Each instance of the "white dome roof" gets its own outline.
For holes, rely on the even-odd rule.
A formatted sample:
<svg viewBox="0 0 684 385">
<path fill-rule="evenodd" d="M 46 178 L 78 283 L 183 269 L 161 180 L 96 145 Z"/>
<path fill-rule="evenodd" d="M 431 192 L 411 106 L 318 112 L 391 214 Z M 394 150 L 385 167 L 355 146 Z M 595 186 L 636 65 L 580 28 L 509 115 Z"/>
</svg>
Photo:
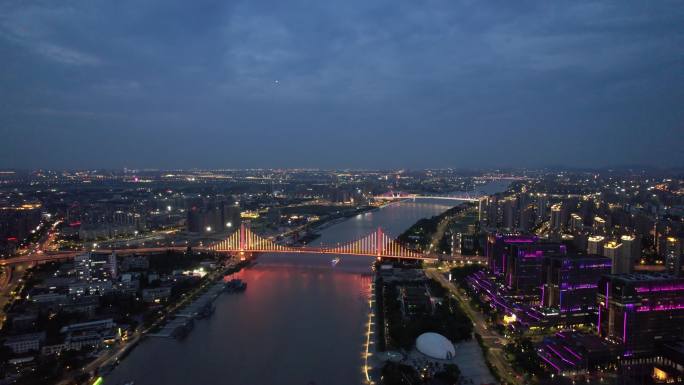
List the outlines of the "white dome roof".
<svg viewBox="0 0 684 385">
<path fill-rule="evenodd" d="M 455 354 L 455 350 L 453 344 L 445 337 L 436 333 L 429 332 L 420 335 L 416 341 L 416 347 L 418 351 L 432 358 L 445 360 L 453 358 Z"/>
</svg>

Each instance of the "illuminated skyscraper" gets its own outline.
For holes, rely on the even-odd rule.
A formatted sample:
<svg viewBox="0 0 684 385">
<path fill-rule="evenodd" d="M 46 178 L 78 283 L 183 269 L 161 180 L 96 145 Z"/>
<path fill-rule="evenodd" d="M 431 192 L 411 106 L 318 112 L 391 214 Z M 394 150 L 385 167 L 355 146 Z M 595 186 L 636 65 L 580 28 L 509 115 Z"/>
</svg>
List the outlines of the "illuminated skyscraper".
<svg viewBox="0 0 684 385">
<path fill-rule="evenodd" d="M 488 203 L 488 197 L 483 197 L 479 199 L 478 206 L 478 221 L 482 224 L 485 220 L 487 215 L 486 215 Z"/>
<path fill-rule="evenodd" d="M 514 198 L 505 198 L 503 205 L 503 224 L 505 229 L 512 230 L 515 228 L 515 221 L 516 215 L 515 217 L 516 199 Z"/>
<path fill-rule="evenodd" d="M 535 221 L 535 213 L 534 206 L 530 204 L 523 208 L 520 212 L 518 227 L 521 231 L 525 232 L 530 231 L 534 227 Z"/>
<path fill-rule="evenodd" d="M 664 250 L 666 271 L 672 274 L 677 276 L 681 276 L 682 243 L 680 239 L 675 237 L 667 237 L 665 241 Z"/>
<path fill-rule="evenodd" d="M 572 213 L 570 217 L 570 228 L 572 232 L 576 233 L 582 231 L 584 228 L 583 218 L 578 214 L 576 213 Z"/>
<path fill-rule="evenodd" d="M 606 230 L 606 222 L 603 218 L 596 216 L 593 221 L 593 225 L 592 225 L 594 233 L 599 234 L 605 234 Z"/>
<path fill-rule="evenodd" d="M 538 194 L 537 197 L 536 207 L 537 215 L 537 219 L 538 223 L 541 222 L 545 221 L 548 215 L 548 199 L 546 195 L 544 194 Z"/>
<path fill-rule="evenodd" d="M 555 308 L 564 313 L 593 311 L 596 307 L 596 291 L 601 277 L 611 272 L 611 262 L 608 258 L 599 256 L 569 255 L 547 257 L 544 263 L 544 278 L 542 303 L 546 307 Z"/>
<path fill-rule="evenodd" d="M 550 227 L 552 231 L 559 232 L 561 231 L 563 226 L 562 219 L 562 204 L 554 204 L 551 208 Z"/>
<path fill-rule="evenodd" d="M 590 254 L 599 255 L 603 255 L 603 247 L 604 239 L 606 239 L 602 236 L 590 236 L 588 239 L 587 253 Z"/>
<path fill-rule="evenodd" d="M 493 233 L 488 235 L 485 253 L 487 259 L 489 269 L 495 274 L 505 274 L 508 264 L 508 260 L 512 254 L 512 248 L 517 245 L 533 244 L 537 242 L 538 238 L 535 236 L 528 236 L 508 235 Z"/>
<path fill-rule="evenodd" d="M 611 273 L 616 274 L 629 273 L 631 269 L 629 263 L 629 259 L 623 257 L 623 245 L 615 241 L 611 241 L 604 244 L 603 249 L 603 255 L 611 260 L 612 266 Z"/>
<path fill-rule="evenodd" d="M 629 266 L 630 270 L 626 272 L 632 272 L 635 264 L 641 259 L 641 238 L 637 236 L 633 235 L 623 235 L 620 240 L 623 246 L 622 249 L 623 258 L 629 261 Z"/>
</svg>

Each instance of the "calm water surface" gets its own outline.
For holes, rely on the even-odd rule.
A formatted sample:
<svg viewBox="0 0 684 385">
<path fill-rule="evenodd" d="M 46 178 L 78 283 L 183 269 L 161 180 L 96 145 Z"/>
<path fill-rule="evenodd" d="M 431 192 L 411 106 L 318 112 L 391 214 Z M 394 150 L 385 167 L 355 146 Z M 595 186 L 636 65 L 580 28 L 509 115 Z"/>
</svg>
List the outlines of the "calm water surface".
<svg viewBox="0 0 684 385">
<path fill-rule="evenodd" d="M 362 353 L 364 338 L 364 326 L 367 319 L 371 258 L 345 256 L 335 268 L 331 267 L 329 255 L 308 255 L 268 254 L 259 256 L 257 265 L 235 274 L 248 283 L 248 289 L 242 294 L 225 294 L 216 299 L 216 311 L 211 318 L 197 321 L 194 329 L 184 341 L 151 337 L 139 345 L 105 380 L 105 384 L 117 385 L 133 379 L 136 385 L 235 384 L 332 385 L 362 384 Z M 389 234 L 396 237 L 418 219 L 439 214 L 452 206 L 456 201 L 422 201 L 397 203 L 376 211 L 360 215 L 321 231 L 322 236 L 315 243 L 332 244 L 362 237 L 380 226 Z M 485 187 L 486 193 L 504 190 L 508 183 L 496 182 Z"/>
</svg>

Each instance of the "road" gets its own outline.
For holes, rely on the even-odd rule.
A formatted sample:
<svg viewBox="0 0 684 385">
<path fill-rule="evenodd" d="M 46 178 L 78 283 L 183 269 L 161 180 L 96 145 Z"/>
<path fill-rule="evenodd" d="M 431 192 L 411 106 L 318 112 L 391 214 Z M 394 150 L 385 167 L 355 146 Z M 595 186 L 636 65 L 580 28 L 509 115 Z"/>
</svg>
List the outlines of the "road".
<svg viewBox="0 0 684 385">
<path fill-rule="evenodd" d="M 442 219 L 438 224 L 436 230 L 432 235 L 430 242 L 429 249 L 429 253 L 436 252 L 440 242 L 444 236 L 447 229 L 453 218 L 447 218 Z"/>
<path fill-rule="evenodd" d="M 454 284 L 447 279 L 441 272 L 434 268 L 430 268 L 425 270 L 427 276 L 437 281 L 451 293 L 459 302 L 462 308 L 473 323 L 475 331 L 482 337 L 482 342 L 487 348 L 486 358 L 497 371 L 503 383 L 515 384 L 520 383 L 521 379 L 516 375 L 505 356 L 503 350 L 503 346 L 508 342 L 505 338 L 486 326 L 486 321 L 481 313 L 472 308 L 468 299 L 464 297 Z"/>
<path fill-rule="evenodd" d="M 16 292 L 20 289 L 20 285 L 23 281 L 23 277 L 27 270 L 27 265 L 4 266 L 0 267 L 0 328 L 4 326 L 6 315 L 4 311 L 5 306 L 15 298 Z"/>
<path fill-rule="evenodd" d="M 0 261 L 0 266 L 6 266 L 20 264 L 29 264 L 63 260 L 69 259 L 87 252 L 88 251 L 57 251 L 53 252 L 44 252 L 34 253 L 24 256 L 8 258 Z M 173 247 L 161 247 L 141 248 L 119 249 L 99 249 L 92 250 L 98 253 L 105 253 L 109 254 L 115 252 L 119 255 L 155 253 L 169 251 L 183 251 L 187 250 L 187 246 L 177 246 Z M 193 250 L 206 250 L 206 248 L 195 247 Z"/>
</svg>

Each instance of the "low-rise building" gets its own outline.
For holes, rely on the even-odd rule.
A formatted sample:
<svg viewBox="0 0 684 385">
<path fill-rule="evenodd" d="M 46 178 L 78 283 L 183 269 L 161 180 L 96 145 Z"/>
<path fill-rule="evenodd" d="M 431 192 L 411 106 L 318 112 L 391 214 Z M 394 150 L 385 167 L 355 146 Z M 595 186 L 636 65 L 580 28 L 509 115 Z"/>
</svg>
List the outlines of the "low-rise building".
<svg viewBox="0 0 684 385">
<path fill-rule="evenodd" d="M 60 333 L 68 333 L 81 331 L 96 330 L 101 330 L 112 329 L 115 325 L 113 319 L 109 318 L 110 319 L 105 319 L 72 324 L 65 326 L 60 329 Z"/>
<path fill-rule="evenodd" d="M 109 341 L 114 341 L 118 338 L 112 328 L 107 330 L 87 330 L 69 333 L 65 340 L 65 344 L 67 345 L 69 350 L 80 350 L 84 348 L 90 348 L 97 349 L 105 345 Z"/>
<path fill-rule="evenodd" d="M 32 333 L 17 335 L 9 337 L 4 341 L 3 345 L 11 349 L 13 353 L 18 354 L 25 353 L 31 351 L 39 351 L 41 343 L 45 340 L 45 335 L 44 331 L 39 333 Z"/>
<path fill-rule="evenodd" d="M 41 348 L 41 354 L 44 355 L 48 355 L 59 354 L 63 352 L 64 351 L 69 350 L 69 344 L 65 342 L 61 343 L 54 344 L 48 345 L 46 345 Z"/>
<path fill-rule="evenodd" d="M 163 286 L 156 288 L 148 288 L 142 290 L 142 298 L 144 302 L 158 302 L 167 300 L 170 296 L 173 289 L 169 286 Z"/>
<path fill-rule="evenodd" d="M 124 257 L 121 263 L 121 271 L 140 270 L 147 270 L 149 267 L 149 259 L 144 256 L 127 256 L 129 257 Z"/>
<path fill-rule="evenodd" d="M 43 304 L 52 304 L 50 303 L 60 304 L 65 303 L 68 299 L 67 294 L 55 293 L 42 293 L 40 294 L 29 295 L 27 299 L 28 299 L 36 303 Z"/>
</svg>

